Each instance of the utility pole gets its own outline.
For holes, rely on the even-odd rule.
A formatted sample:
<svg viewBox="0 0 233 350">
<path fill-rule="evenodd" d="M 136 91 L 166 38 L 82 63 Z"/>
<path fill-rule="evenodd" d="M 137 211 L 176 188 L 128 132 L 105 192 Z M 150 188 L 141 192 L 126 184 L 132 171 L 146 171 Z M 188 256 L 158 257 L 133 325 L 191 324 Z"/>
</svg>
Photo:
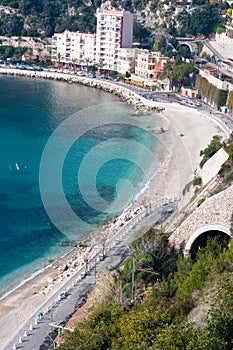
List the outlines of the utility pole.
<svg viewBox="0 0 233 350">
<path fill-rule="evenodd" d="M 85 264 L 85 276 L 88 272 L 88 261 L 89 263 L 87 256 L 84 260 Z"/>
<path fill-rule="evenodd" d="M 102 250 L 103 258 L 105 257 L 105 246 L 106 238 L 105 240 L 104 238 L 103 243 L 102 249 L 103 248 Z"/>
<path fill-rule="evenodd" d="M 96 267 L 97 263 L 96 259 L 95 261 L 94 270 L 94 274 L 95 282 L 96 284 L 97 271 Z"/>
<path fill-rule="evenodd" d="M 133 255 L 132 260 L 132 280 L 131 284 L 132 286 L 131 293 L 132 303 L 134 299 L 134 290 L 135 274 L 135 258 Z"/>
</svg>

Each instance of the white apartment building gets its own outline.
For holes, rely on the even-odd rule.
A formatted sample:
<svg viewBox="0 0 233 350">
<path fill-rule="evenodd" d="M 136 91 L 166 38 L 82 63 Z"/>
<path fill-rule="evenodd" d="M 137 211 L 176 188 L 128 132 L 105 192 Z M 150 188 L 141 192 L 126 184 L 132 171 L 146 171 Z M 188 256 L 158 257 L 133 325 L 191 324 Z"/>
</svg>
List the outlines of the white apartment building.
<svg viewBox="0 0 233 350">
<path fill-rule="evenodd" d="M 105 69 L 113 70 L 117 70 L 117 62 L 119 50 L 121 48 L 132 48 L 133 26 L 133 15 L 131 12 L 123 10 L 114 10 L 102 7 L 101 9 L 97 9 L 97 20 L 96 43 L 96 62 L 103 62 Z"/>
<path fill-rule="evenodd" d="M 125 72 L 132 73 L 135 71 L 135 60 L 137 56 L 137 54 L 145 52 L 145 50 L 137 48 L 120 48 L 118 51 L 117 68 L 117 72 L 121 74 L 125 74 L 127 73 Z"/>
<path fill-rule="evenodd" d="M 94 62 L 96 59 L 96 34 L 75 32 L 71 32 L 67 30 L 62 33 L 55 33 L 52 38 L 52 58 L 54 61 L 58 61 L 66 63 L 72 62 L 81 63 L 85 64 L 85 60 L 89 62 Z"/>
</svg>

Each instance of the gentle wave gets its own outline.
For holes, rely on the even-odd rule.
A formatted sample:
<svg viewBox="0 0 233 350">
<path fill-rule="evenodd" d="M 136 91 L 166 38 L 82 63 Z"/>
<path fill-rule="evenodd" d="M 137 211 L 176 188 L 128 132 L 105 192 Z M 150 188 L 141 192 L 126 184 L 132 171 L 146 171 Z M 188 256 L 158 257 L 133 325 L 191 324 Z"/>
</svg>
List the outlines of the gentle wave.
<svg viewBox="0 0 233 350">
<path fill-rule="evenodd" d="M 50 264 L 43 268 L 38 270 L 37 271 L 32 273 L 29 277 L 24 279 L 16 286 L 1 296 L 0 297 L 0 301 L 4 299 L 15 291 L 28 282 L 32 280 L 39 275 L 51 267 L 55 264 L 61 259 L 65 258 L 67 256 L 75 250 L 75 248 L 73 248 L 68 252 L 66 253 Z"/>
</svg>

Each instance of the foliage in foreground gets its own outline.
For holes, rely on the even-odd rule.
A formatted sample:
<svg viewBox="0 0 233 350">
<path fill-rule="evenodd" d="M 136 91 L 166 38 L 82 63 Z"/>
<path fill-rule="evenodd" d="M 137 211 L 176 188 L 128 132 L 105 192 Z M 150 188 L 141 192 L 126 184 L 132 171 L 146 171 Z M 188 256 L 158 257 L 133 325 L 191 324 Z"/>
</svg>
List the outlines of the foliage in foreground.
<svg viewBox="0 0 233 350">
<path fill-rule="evenodd" d="M 89 319 L 79 324 L 75 332 L 67 335 L 64 344 L 59 348 L 63 350 L 97 350 L 118 349 L 127 350 L 132 349 L 141 350 L 145 349 L 154 350 L 213 350 L 218 349 L 225 350 L 232 349 L 233 327 L 233 303 L 232 299 L 233 287 L 233 276 L 231 272 L 233 267 L 233 249 L 232 245 L 227 249 L 215 239 L 207 242 L 207 247 L 200 250 L 196 263 L 179 255 L 175 269 L 168 274 L 161 273 L 159 282 L 155 282 L 152 288 L 146 289 L 143 298 L 136 298 L 134 304 L 122 304 L 111 301 L 94 309 Z M 190 310 L 198 301 L 197 295 L 203 295 L 205 284 L 211 284 L 216 293 L 211 308 L 203 326 L 195 325 L 187 321 L 187 316 Z M 127 262 L 129 268 L 130 262 Z"/>
<path fill-rule="evenodd" d="M 215 192 L 217 192 L 216 193 L 225 189 L 230 185 L 232 184 L 233 180 L 233 134 L 231 134 L 227 142 L 223 142 L 223 146 L 225 150 L 229 155 L 229 157 L 226 162 L 222 165 L 220 170 L 219 173 L 221 181 Z"/>
<path fill-rule="evenodd" d="M 218 135 L 214 135 L 211 140 L 209 144 L 205 149 L 200 151 L 200 156 L 203 156 L 203 158 L 200 164 L 200 167 L 204 167 L 203 166 L 207 160 L 211 158 L 218 150 L 222 148 L 222 143 L 220 142 L 221 138 L 222 137 Z"/>
</svg>

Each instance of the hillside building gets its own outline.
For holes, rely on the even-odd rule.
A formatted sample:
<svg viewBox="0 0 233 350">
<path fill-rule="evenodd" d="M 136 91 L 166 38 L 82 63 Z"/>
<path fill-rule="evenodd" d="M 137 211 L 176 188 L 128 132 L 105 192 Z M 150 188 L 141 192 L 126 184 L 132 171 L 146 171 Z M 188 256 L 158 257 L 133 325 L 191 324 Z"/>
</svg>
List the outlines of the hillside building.
<svg viewBox="0 0 233 350">
<path fill-rule="evenodd" d="M 96 42 L 96 62 L 103 62 L 104 68 L 111 70 L 117 70 L 117 61 L 118 57 L 119 49 L 124 48 L 132 48 L 133 28 L 133 15 L 131 12 L 123 10 L 113 10 L 106 8 L 101 7 L 103 8 L 97 9 L 97 19 Z"/>
</svg>

